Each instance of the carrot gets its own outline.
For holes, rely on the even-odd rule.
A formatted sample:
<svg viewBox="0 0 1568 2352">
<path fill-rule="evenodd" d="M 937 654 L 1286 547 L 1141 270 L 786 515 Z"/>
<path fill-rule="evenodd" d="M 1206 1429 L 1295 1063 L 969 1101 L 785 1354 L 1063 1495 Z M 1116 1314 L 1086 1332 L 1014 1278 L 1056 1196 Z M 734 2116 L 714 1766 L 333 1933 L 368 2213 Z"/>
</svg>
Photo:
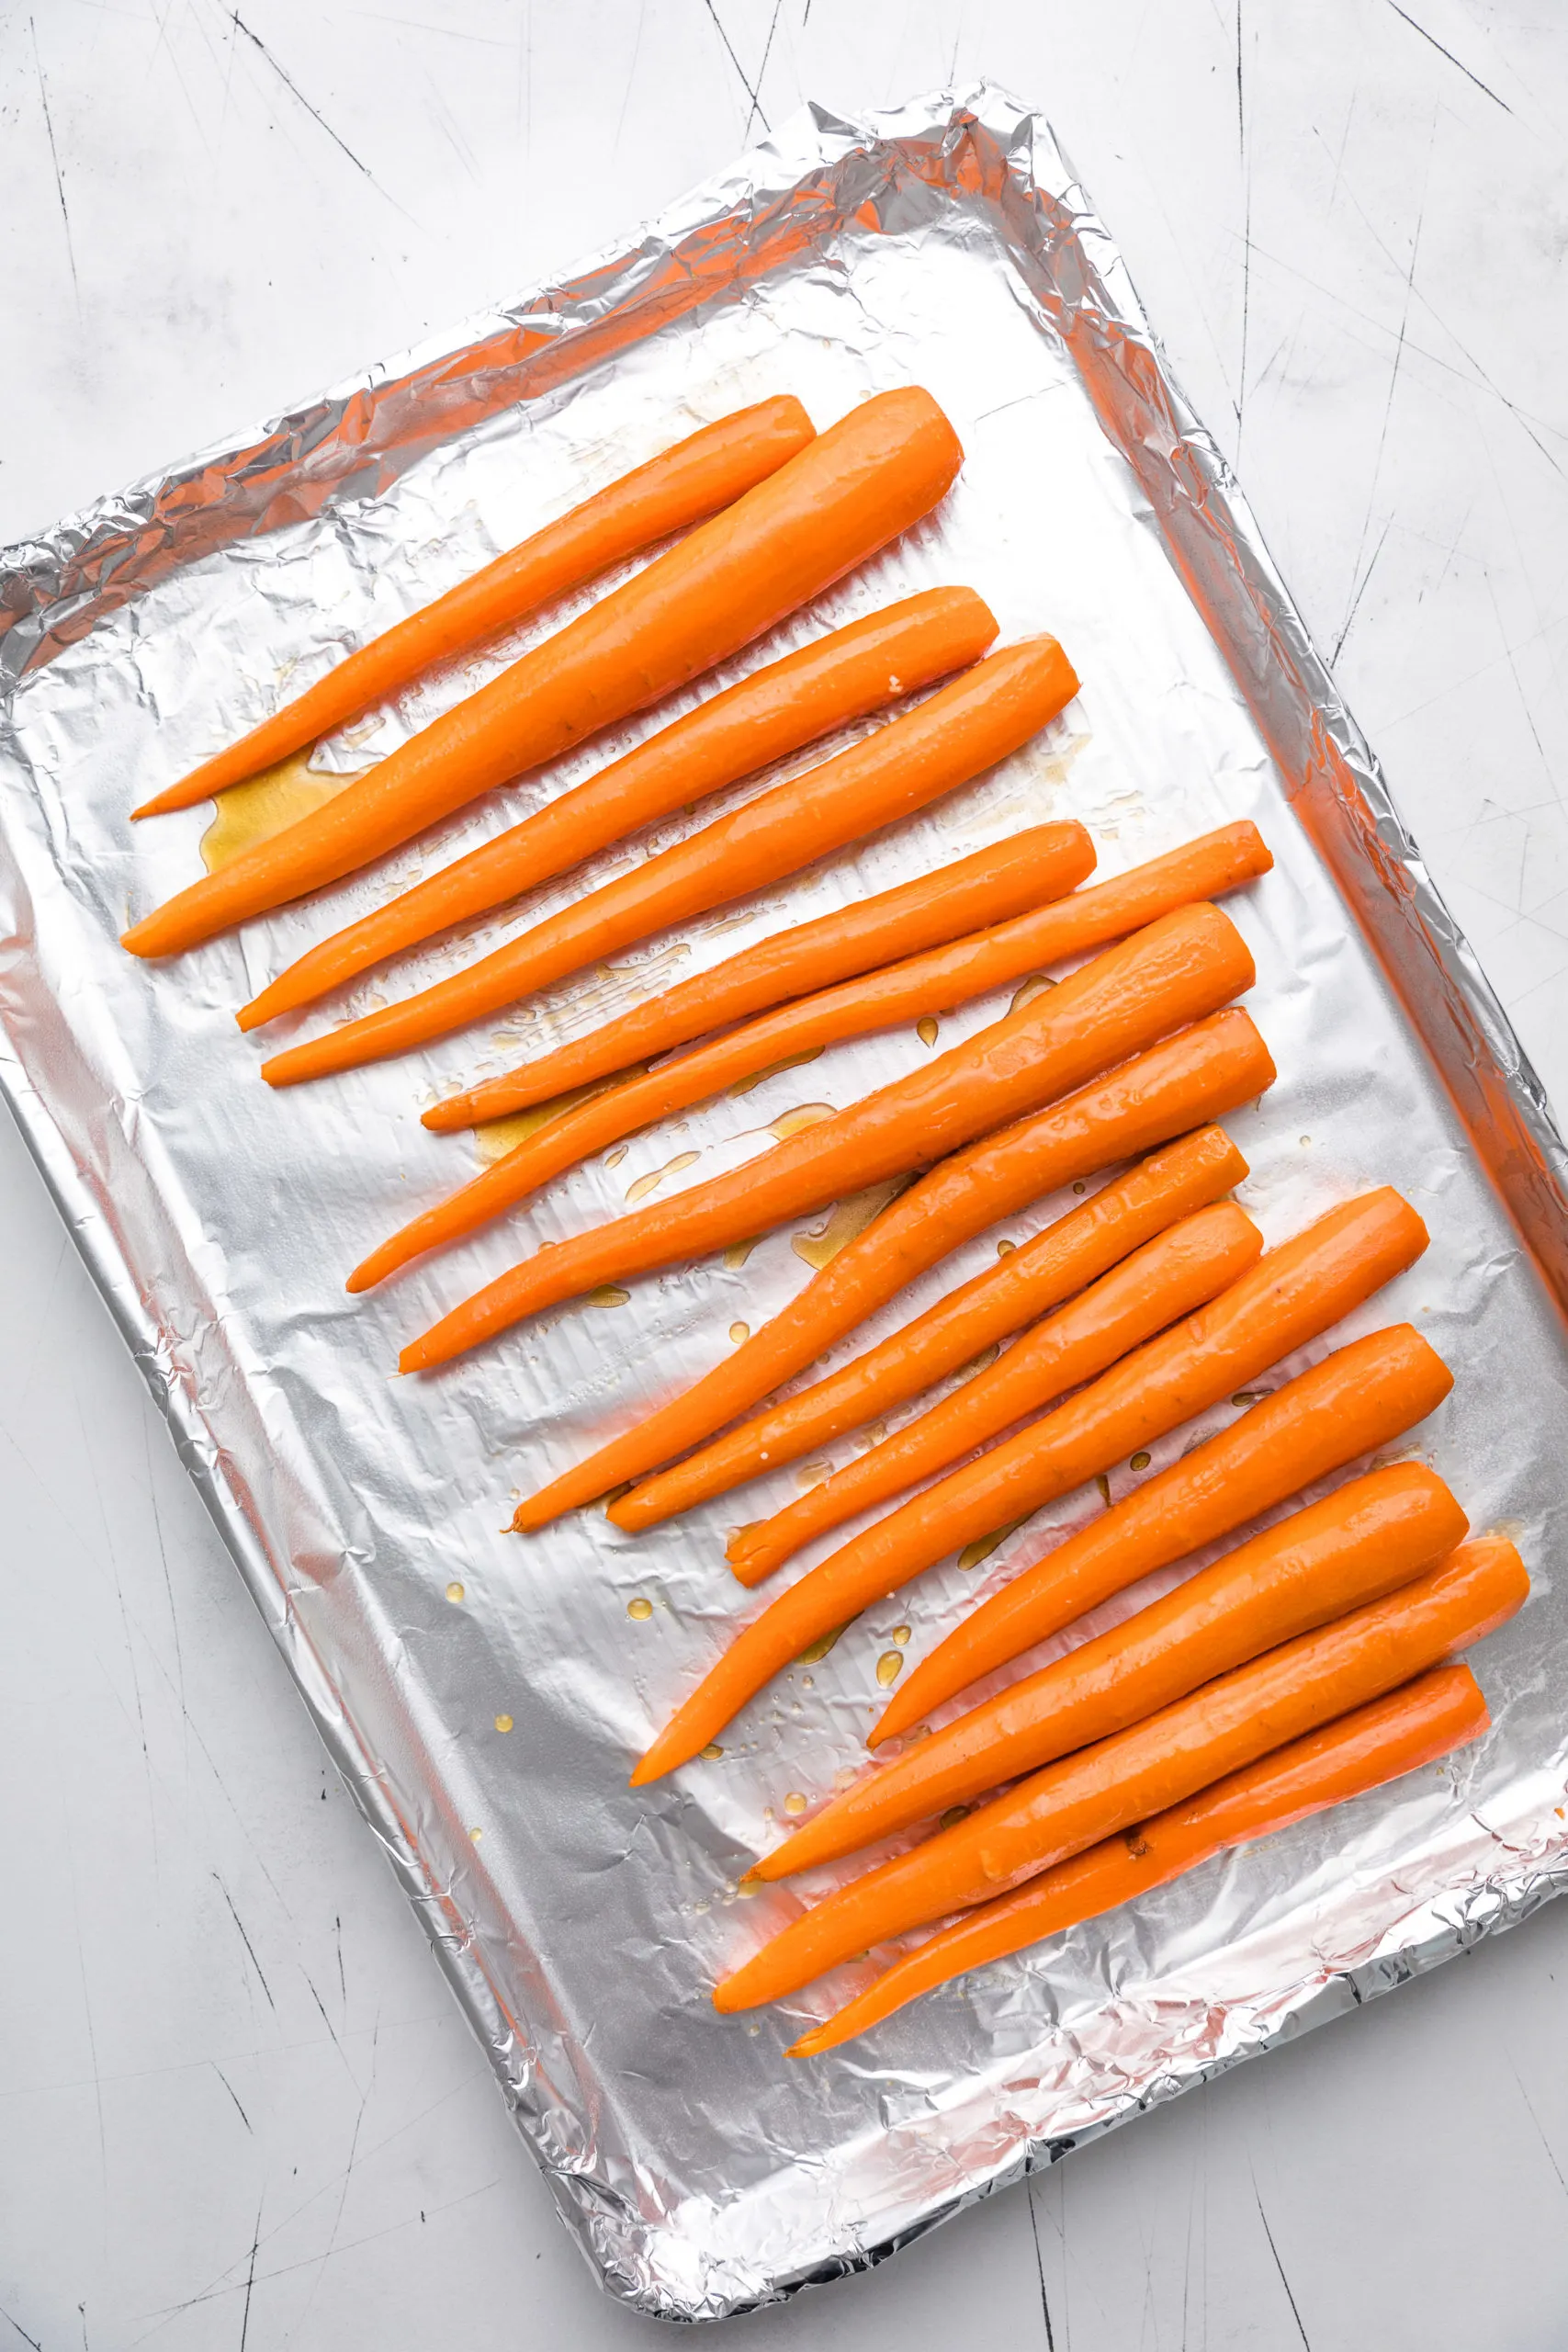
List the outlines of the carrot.
<svg viewBox="0 0 1568 2352">
<path fill-rule="evenodd" d="M 650 1071 L 630 1071 L 619 1082 L 589 1089 L 589 1099 L 569 1106 L 448 1199 L 404 1226 L 348 1277 L 351 1293 L 368 1288 L 416 1255 L 457 1239 L 498 1216 L 553 1178 L 622 1136 L 786 1061 L 809 1058 L 829 1042 L 892 1023 L 900 1010 L 922 1012 L 934 1001 L 918 977 L 939 959 L 929 955 L 783 1008 Z M 1043 896 L 1067 889 L 1093 861 L 1093 848 L 1081 826 L 1071 822 L 1042 827 L 963 863 L 976 883 L 983 874 L 1000 893 Z M 946 900 L 950 908 L 979 890 L 957 885 Z M 928 893 L 926 921 L 934 921 L 939 901 Z"/>
<path fill-rule="evenodd" d="M 931 590 L 855 622 L 756 672 L 657 732 L 620 759 L 487 843 L 308 951 L 239 1012 L 239 1025 L 246 1030 L 314 1000 L 401 950 L 509 900 L 669 812 L 741 779 L 848 723 L 976 661 L 997 636 L 995 618 L 972 590 Z"/>
<path fill-rule="evenodd" d="M 1239 1207 L 1228 1203 L 1203 1209 L 1149 1241 L 1013 1344 L 998 1362 L 769 1519 L 737 1532 L 728 1547 L 731 1564 L 748 1571 L 741 1580 L 751 1585 L 772 1573 L 805 1544 L 931 1476 L 1080 1384 L 1100 1374 L 1136 1346 L 1212 1300 L 1252 1266 L 1262 1250 L 1261 1235 Z"/>
<path fill-rule="evenodd" d="M 1039 638 L 994 654 L 883 728 L 801 775 L 771 789 L 528 930 L 512 943 L 414 996 L 295 1047 L 263 1065 L 263 1077 L 276 1087 L 398 1055 L 464 1026 L 636 941 L 765 886 L 927 805 L 1016 751 L 1054 717 L 1077 690 L 1077 681 L 1055 639 Z"/>
<path fill-rule="evenodd" d="M 1038 908 L 1019 922 L 1005 922 L 956 944 L 781 1008 L 654 1071 L 631 1072 L 625 1082 L 566 1111 L 445 1203 L 405 1227 L 348 1278 L 351 1292 L 368 1287 L 413 1256 L 462 1236 L 500 1214 L 553 1177 L 628 1133 L 781 1062 L 819 1052 L 825 1044 L 891 1024 L 934 1003 L 953 1004 L 1018 976 L 1037 961 Z M 1131 894 L 1113 886 L 1089 893 L 1111 923 L 1107 937 L 1119 935 Z M 1061 838 L 1055 867 L 1059 877 L 1073 854 L 1094 854 L 1080 828 L 1037 829 Z M 1168 886 L 1183 892 L 1172 904 L 1190 903 L 1190 882 L 1201 861 L 1179 853 Z M 1236 842 L 1225 854 L 1224 867 L 1232 877 L 1247 846 Z M 1079 901 L 1075 944 L 1104 944 L 1089 940 Z M 1253 828 L 1246 827 L 1265 862 L 1268 854 Z M 1137 894 L 1145 901 L 1161 894 L 1145 888 Z M 1211 879 L 1221 859 L 1210 857 Z"/>
<path fill-rule="evenodd" d="M 641 1531 L 872 1420 L 978 1356 L 1121 1261 L 1180 1217 L 1209 1204 L 1247 1175 L 1247 1165 L 1223 1129 L 1209 1125 L 1155 1153 L 862 1357 L 633 1489 L 611 1508 L 617 1524 Z M 759 1583 L 764 1571 L 745 1558 L 731 1563 L 741 1583 Z"/>
<path fill-rule="evenodd" d="M 794 997 L 805 995 L 959 935 L 962 925 L 938 934 L 883 934 L 875 911 L 899 894 L 890 893 L 775 936 L 556 1050 L 425 1111 L 423 1124 L 441 1131 L 456 1130 L 544 1102 Z M 1009 979 L 1105 944 L 1185 904 L 1219 896 L 1269 869 L 1273 861 L 1255 826 L 1242 820 L 1050 907 L 1022 900 L 1023 921 L 989 936 L 1006 958 L 996 968 Z M 993 925 L 1013 911 L 998 905 L 984 911 Z"/>
<path fill-rule="evenodd" d="M 1224 914 L 1206 904 L 1179 910 L 1086 965 L 1064 983 L 959 1046 L 773 1148 L 763 1159 L 694 1187 L 684 1195 L 539 1250 L 483 1290 L 403 1351 L 404 1371 L 437 1365 L 525 1317 L 608 1282 L 701 1255 L 832 1201 L 844 1193 L 929 1164 L 977 1135 L 1050 1100 L 1250 985 L 1254 966 L 1243 941 Z"/>
<path fill-rule="evenodd" d="M 1438 1667 L 1230 1775 L 1157 1815 L 1055 1865 L 1013 1893 L 980 1905 L 898 1961 L 837 2013 L 798 2039 L 786 2055 L 815 2056 L 867 2030 L 927 1990 L 1105 1913 L 1190 1871 L 1219 1853 L 1271 1835 L 1320 1812 L 1382 1787 L 1479 1737 L 1490 1726 L 1485 1700 L 1468 1667 Z"/>
<path fill-rule="evenodd" d="M 1442 1480 L 1420 1464 L 1400 1464 L 1373 1472 L 1282 1521 L 1133 1615 L 964 1715 L 838 1795 L 750 1875 L 773 1881 L 829 1861 L 986 1792 L 1140 1720 L 1235 1666 L 1404 1584 L 1454 1549 L 1469 1532 L 1465 1515 Z"/>
<path fill-rule="evenodd" d="M 952 1157 L 891 1204 L 784 1309 L 705 1377 L 516 1507 L 513 1527 L 529 1532 L 694 1445 L 801 1371 L 916 1277 L 989 1226 L 1055 1190 L 1254 1100 L 1274 1081 L 1274 1066 L 1250 1016 L 1234 1008 L 1172 1037 L 1058 1104 Z"/>
<path fill-rule="evenodd" d="M 964 454 L 945 417 L 926 392 L 912 387 L 869 400 L 763 481 L 318 809 L 186 890 L 127 932 L 122 944 L 140 956 L 170 956 L 327 884 L 389 853 L 470 801 L 680 687 L 773 626 L 925 515 L 951 485 Z"/>
<path fill-rule="evenodd" d="M 797 399 L 783 395 L 731 414 L 702 429 L 583 502 L 440 597 L 346 657 L 328 675 L 243 738 L 131 812 L 138 819 L 193 805 L 276 763 L 386 698 L 430 666 L 499 633 L 547 602 L 585 582 L 659 540 L 726 507 L 803 449 L 814 438 L 814 428 Z"/>
<path fill-rule="evenodd" d="M 1417 1257 L 1428 1238 L 1420 1218 L 1390 1187 L 1342 1205 L 1267 1256 L 1211 1305 L 1141 1348 L 1055 1410 L 923 1491 L 810 1570 L 744 1629 L 636 1767 L 633 1786 L 660 1777 L 695 1755 L 757 1690 L 811 1644 L 966 1544 L 1022 1519 L 1213 1404 L 1327 1328 Z"/>
<path fill-rule="evenodd" d="M 1236 1424 L 1214 1436 L 1085 1524 L 972 1612 L 910 1675 L 869 1736 L 873 1747 L 908 1729 L 949 1699 L 1143 1577 L 1223 1537 L 1312 1484 L 1394 1439 L 1435 1410 L 1452 1387 L 1452 1374 L 1426 1340 L 1406 1324 L 1353 1341 L 1249 1408 Z"/>
<path fill-rule="evenodd" d="M 1391 1690 L 1478 1640 L 1516 1612 L 1529 1592 L 1529 1577 L 1512 1544 L 1495 1538 L 1466 1545 L 1401 1589 L 1239 1667 L 1134 1726 L 1043 1769 L 964 1820 L 865 1874 L 809 1909 L 715 1990 L 715 2005 L 725 2013 L 779 1999 L 873 1943 L 994 1897 Z"/>
</svg>

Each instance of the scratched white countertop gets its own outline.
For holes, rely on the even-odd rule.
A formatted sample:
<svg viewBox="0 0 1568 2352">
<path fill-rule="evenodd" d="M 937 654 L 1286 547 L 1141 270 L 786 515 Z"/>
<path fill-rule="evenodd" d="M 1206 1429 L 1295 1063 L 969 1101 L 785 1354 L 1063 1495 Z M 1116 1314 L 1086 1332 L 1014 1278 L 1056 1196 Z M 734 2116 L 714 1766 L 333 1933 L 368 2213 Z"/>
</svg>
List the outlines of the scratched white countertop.
<svg viewBox="0 0 1568 2352">
<path fill-rule="evenodd" d="M 1043 106 L 1120 242 L 1179 376 L 1237 468 L 1279 562 L 1560 1109 L 1568 1098 L 1568 13 L 1540 0 L 0 0 L 0 543 L 609 243 L 811 97 L 855 109 L 985 73 Z M 0 1926 L 0 2350 L 387 2352 L 633 2346 L 653 2326 L 604 2298 L 562 2229 L 412 1918 L 316 1738 L 17 1138 L 0 1125 L 0 1782 L 8 1835 Z M 1557 2352 L 1568 2338 L 1568 1905 L 1422 1982 L 1119 2132 L 858 2278 L 737 2324 L 737 2343 L 823 2352 L 1427 2351 L 1438 2344 Z"/>
</svg>

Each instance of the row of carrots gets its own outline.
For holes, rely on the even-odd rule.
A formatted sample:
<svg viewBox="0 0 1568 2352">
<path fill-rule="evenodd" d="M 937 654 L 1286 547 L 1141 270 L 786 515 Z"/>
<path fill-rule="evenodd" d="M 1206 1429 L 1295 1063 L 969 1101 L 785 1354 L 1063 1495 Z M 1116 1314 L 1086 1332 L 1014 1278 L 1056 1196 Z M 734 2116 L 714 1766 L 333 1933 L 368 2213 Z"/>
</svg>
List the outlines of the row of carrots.
<svg viewBox="0 0 1568 2352">
<path fill-rule="evenodd" d="M 724 2012 L 786 1997 L 875 1946 L 917 1938 L 795 2050 L 809 2055 L 859 2033 L 926 1989 L 1114 1906 L 1214 1855 L 1431 1761 L 1485 1728 L 1485 1704 L 1467 1668 L 1445 1663 L 1517 1610 L 1529 1581 L 1510 1543 L 1476 1540 L 1445 1483 L 1408 1460 L 1356 1476 L 1021 1679 L 996 1679 L 1104 1603 L 1406 1436 L 1452 1386 L 1448 1368 L 1407 1323 L 1344 1345 L 1270 1391 L 1255 1385 L 1415 1262 L 1428 1237 L 1412 1207 L 1387 1187 L 1346 1203 L 1272 1250 L 1230 1194 L 1248 1170 L 1220 1121 L 1274 1082 L 1268 1046 L 1237 1001 L 1256 978 L 1247 944 L 1217 901 L 1271 865 L 1256 827 L 1235 823 L 1102 884 L 1083 827 L 1053 823 L 767 940 L 525 1066 L 438 1102 L 424 1124 L 448 1133 L 525 1110 L 548 1113 L 511 1153 L 377 1247 L 347 1279 L 359 1292 L 511 1211 L 562 1172 L 654 1122 L 840 1043 L 1015 988 L 1003 1017 L 733 1172 L 532 1253 L 403 1349 L 402 1371 L 429 1371 L 568 1299 L 713 1252 L 877 1186 L 886 1205 L 787 1306 L 705 1376 L 517 1506 L 520 1532 L 605 1496 L 614 1522 L 637 1532 L 863 1431 L 853 1460 L 728 1540 L 733 1576 L 756 1588 L 811 1543 L 862 1524 L 746 1622 L 636 1767 L 640 1786 L 695 1758 L 776 1675 L 955 1552 L 982 1555 L 1039 1510 L 1099 1478 L 1107 1506 L 967 1614 L 894 1693 L 869 1739 L 877 1759 L 756 1865 L 756 1885 L 893 1848 L 795 1915 L 715 1992 Z M 682 688 L 795 612 L 928 514 L 953 484 L 963 451 L 929 394 L 883 393 L 818 436 L 796 401 L 777 399 L 704 428 L 349 658 L 252 734 L 135 812 L 187 807 L 301 750 L 444 662 L 679 531 L 677 541 L 321 808 L 135 923 L 125 944 L 164 957 L 363 869 L 474 799 Z M 874 731 L 637 864 L 433 988 L 274 1056 L 262 1074 L 286 1087 L 424 1046 L 653 933 L 741 899 L 928 806 L 1021 749 L 1072 700 L 1078 681 L 1053 637 L 993 650 L 997 623 L 973 591 L 953 587 L 893 604 L 742 678 L 493 840 L 309 949 L 240 1013 L 246 1030 L 302 1008 L 414 944 L 512 900 L 662 818 L 902 702 Z M 954 1250 L 1070 1183 L 1082 1203 L 876 1345 L 790 1395 L 778 1393 Z M 1249 1408 L 1113 1503 L 1105 1478 L 1229 1397 Z M 886 1418 L 939 1392 L 889 1435 Z"/>
</svg>

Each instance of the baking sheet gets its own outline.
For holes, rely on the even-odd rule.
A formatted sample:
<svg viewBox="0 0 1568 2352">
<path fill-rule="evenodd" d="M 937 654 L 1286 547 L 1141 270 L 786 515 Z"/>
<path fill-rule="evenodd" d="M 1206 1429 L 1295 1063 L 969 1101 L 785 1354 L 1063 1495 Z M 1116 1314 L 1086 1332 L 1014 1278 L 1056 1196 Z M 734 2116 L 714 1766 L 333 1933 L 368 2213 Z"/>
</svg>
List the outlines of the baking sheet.
<svg viewBox="0 0 1568 2352">
<path fill-rule="evenodd" d="M 1533 1074 L 1434 891 L 1214 450 L 1171 384 L 1120 262 L 1041 121 L 984 86 L 852 123 L 812 108 L 619 253 L 0 557 L 0 1005 L 6 1096 L 330 1746 L 416 1905 L 570 2225 L 612 2291 L 665 2317 L 716 2317 L 880 2256 L 1024 2168 L 1523 1916 L 1568 1870 L 1563 1503 L 1568 1485 L 1564 1159 Z M 1479 1748 L 948 1989 L 812 2066 L 781 2059 L 813 2003 L 720 2021 L 706 1990 L 792 1898 L 739 1899 L 735 1883 L 794 1794 L 821 1792 L 855 1758 L 896 1631 L 919 1654 L 965 1605 L 1098 1505 L 1092 1487 L 1040 1516 L 976 1571 L 938 1570 L 755 1702 L 711 1759 L 634 1796 L 627 1764 L 719 1645 L 738 1601 L 721 1557 L 727 1526 L 794 1492 L 794 1472 L 636 1541 L 587 1512 L 528 1543 L 498 1532 L 510 1502 L 794 1294 L 829 1220 L 547 1318 L 434 1379 L 394 1379 L 396 1344 L 530 1246 L 597 1222 L 660 1169 L 665 1193 L 746 1159 L 792 1110 L 845 1102 L 929 1050 L 914 1032 L 859 1042 L 656 1129 L 552 1186 L 522 1218 L 355 1302 L 340 1284 L 367 1245 L 468 1172 L 472 1145 L 420 1128 L 423 1104 L 761 937 L 1051 816 L 1089 824 L 1105 876 L 1228 818 L 1255 816 L 1280 862 L 1232 907 L 1260 966 L 1251 1006 L 1280 1065 L 1279 1086 L 1230 1126 L 1255 1171 L 1241 1195 L 1272 1240 L 1366 1183 L 1400 1184 L 1433 1227 L 1428 1256 L 1332 1339 L 1411 1317 L 1458 1370 L 1456 1395 L 1416 1438 L 1483 1527 L 1514 1531 L 1536 1578 L 1529 1611 L 1477 1653 L 1495 1726 Z M 243 1041 L 231 1011 L 311 940 L 599 765 L 657 722 L 628 725 L 331 895 L 160 968 L 124 957 L 118 931 L 196 874 L 209 809 L 131 828 L 125 812 L 364 639 L 682 431 L 773 390 L 798 392 L 820 427 L 877 388 L 923 381 L 952 414 L 969 454 L 957 491 L 909 539 L 717 675 L 720 683 L 896 595 L 949 580 L 984 593 L 1009 635 L 1055 629 L 1087 683 L 1077 703 L 1026 752 L 906 827 L 418 1057 L 275 1098 L 254 1066 L 308 1019 Z M 362 767 L 572 609 L 569 604 L 321 749 L 319 770 Z M 421 983 L 697 821 L 682 819 L 349 996 L 352 1012 Z M 992 1257 L 991 1234 L 904 1297 L 873 1337 Z M 942 1020 L 945 1046 L 995 1015 L 995 1001 Z M 1055 1199 L 1002 1229 L 1015 1240 L 1061 1211 Z"/>
</svg>

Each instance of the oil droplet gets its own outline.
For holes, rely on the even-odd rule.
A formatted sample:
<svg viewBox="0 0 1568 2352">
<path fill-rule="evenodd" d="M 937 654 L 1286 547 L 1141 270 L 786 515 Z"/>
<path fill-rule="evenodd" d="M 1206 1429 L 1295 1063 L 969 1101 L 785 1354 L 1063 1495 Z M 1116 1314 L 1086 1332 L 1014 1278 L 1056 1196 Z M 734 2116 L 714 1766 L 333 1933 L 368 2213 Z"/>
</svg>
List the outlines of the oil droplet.
<svg viewBox="0 0 1568 2352">
<path fill-rule="evenodd" d="M 1309 1146 L 1312 1140 L 1309 1135 L 1302 1135 L 1299 1139 L 1300 1145 L 1303 1147 Z"/>
<path fill-rule="evenodd" d="M 625 1160 L 629 1150 L 629 1145 L 623 1144 L 616 1147 L 605 1156 L 604 1164 L 607 1171 L 612 1171 Z"/>
<path fill-rule="evenodd" d="M 448 1583 L 446 1589 L 446 1596 L 449 1602 L 459 1603 L 465 1599 L 465 1586 L 459 1581 L 455 1580 Z"/>
<path fill-rule="evenodd" d="M 967 1364 L 960 1367 L 953 1376 L 955 1381 L 960 1383 L 969 1380 L 990 1367 L 995 1362 L 999 1352 L 999 1343 L 992 1343 Z"/>
<path fill-rule="evenodd" d="M 852 1619 L 817 1640 L 799 1655 L 797 1664 L 808 1665 L 819 1662 L 830 1653 L 851 1623 L 856 1621 Z"/>
<path fill-rule="evenodd" d="M 749 1324 L 739 1320 L 729 1326 L 728 1336 L 731 1344 L 739 1346 L 746 1341 L 750 1336 Z"/>
<path fill-rule="evenodd" d="M 807 1491 L 826 1482 L 832 1476 L 832 1465 L 830 1462 L 819 1460 L 802 1464 L 795 1472 L 795 1483 L 802 1492 Z"/>
<path fill-rule="evenodd" d="M 947 1829 L 954 1826 L 970 1815 L 971 1808 L 964 1804 L 958 1804 L 947 1809 L 939 1816 L 939 1828 Z"/>
<path fill-rule="evenodd" d="M 1018 1246 L 1016 1242 L 1005 1238 L 998 1241 L 996 1246 L 996 1253 L 998 1259 L 1016 1253 Z"/>
<path fill-rule="evenodd" d="M 725 1091 L 732 1099 L 742 1098 L 771 1077 L 808 1063 L 819 1057 L 824 1048 L 817 1046 L 776 1061 L 732 1083 Z"/>
<path fill-rule="evenodd" d="M 961 1570 L 971 1570 L 991 1555 L 1023 1521 L 1020 1521 L 1009 1524 L 988 1535 L 976 1540 L 964 1549 L 959 1555 L 958 1564 Z"/>
<path fill-rule="evenodd" d="M 906 1623 L 892 1629 L 889 1638 L 894 1645 L 900 1647 L 907 1645 L 911 1637 L 911 1627 Z"/>
<path fill-rule="evenodd" d="M 623 1306 L 629 1300 L 630 1293 L 623 1287 L 614 1284 L 606 1284 L 586 1295 L 584 1302 L 587 1306 L 597 1308 L 614 1308 Z"/>
<path fill-rule="evenodd" d="M 626 1615 L 635 1622 L 645 1622 L 650 1619 L 653 1613 L 653 1602 L 645 1596 L 636 1596 L 626 1603 Z"/>
<path fill-rule="evenodd" d="M 1147 1450 L 1141 1450 L 1130 1459 L 1129 1468 L 1135 1473 L 1148 1468 L 1152 1457 Z"/>
<path fill-rule="evenodd" d="M 494 1721 L 494 1727 L 499 1734 L 509 1734 L 513 1728 L 513 1719 L 509 1713 L 496 1714 Z"/>
<path fill-rule="evenodd" d="M 1018 1013 L 1043 994 L 1054 989 L 1057 983 L 1043 973 L 1036 973 L 1026 978 L 1015 991 L 1010 1004 L 1010 1013 Z"/>
<path fill-rule="evenodd" d="M 757 1246 L 761 1237 L 755 1237 L 728 1246 L 723 1253 L 722 1264 L 727 1271 L 737 1271 L 743 1267 Z"/>
<path fill-rule="evenodd" d="M 648 1172 L 635 1180 L 626 1189 L 626 1197 L 628 1205 L 636 1204 L 654 1192 L 667 1178 L 679 1173 L 695 1163 L 700 1156 L 697 1151 L 687 1151 L 677 1155 L 660 1169 Z"/>
<path fill-rule="evenodd" d="M 536 1133 L 579 1105 L 607 1091 L 640 1071 L 630 1071 L 595 1081 L 501 1119 L 482 1123 L 473 1130 L 475 1153 L 481 1166 L 494 1165 Z"/>
<path fill-rule="evenodd" d="M 1231 1399 L 1233 1406 L 1239 1408 L 1245 1408 L 1263 1400 L 1272 1394 L 1271 1389 L 1244 1389 L 1235 1393 Z"/>
<path fill-rule="evenodd" d="M 483 1832 L 481 1826 L 472 1826 L 468 1832 L 471 1841 L 477 1845 L 482 1838 Z"/>
<path fill-rule="evenodd" d="M 801 1688 L 810 1690 L 814 1688 L 814 1678 L 808 1674 L 803 1674 L 801 1680 Z"/>
<path fill-rule="evenodd" d="M 901 1672 L 904 1662 L 902 1655 L 897 1650 L 888 1650 L 878 1658 L 875 1669 L 876 1681 L 883 1687 L 888 1687 L 896 1681 Z"/>
<path fill-rule="evenodd" d="M 833 1107 L 828 1103 L 817 1102 L 798 1105 L 782 1114 L 768 1125 L 767 1131 L 778 1140 L 783 1141 L 834 1116 Z"/>
<path fill-rule="evenodd" d="M 199 842 L 203 861 L 209 872 L 216 872 L 251 848 L 270 838 L 340 794 L 355 778 L 346 775 L 311 773 L 307 765 L 314 745 L 219 796 L 216 814 Z"/>
<path fill-rule="evenodd" d="M 701 1758 L 706 1760 L 716 1760 L 722 1758 L 724 1751 L 722 1746 L 711 1741 L 699 1751 Z"/>
<path fill-rule="evenodd" d="M 793 1817 L 798 1817 L 806 1812 L 808 1801 L 805 1793 L 798 1791 L 791 1791 L 784 1796 L 783 1809 L 786 1815 Z"/>
<path fill-rule="evenodd" d="M 1084 1195 L 1087 1192 L 1087 1182 L 1083 1180 L 1077 1180 L 1073 1183 L 1072 1190 L 1076 1195 Z"/>
<path fill-rule="evenodd" d="M 847 1246 L 867 1229 L 872 1223 L 908 1184 L 913 1178 L 900 1176 L 840 1200 L 824 1225 L 792 1237 L 792 1250 L 816 1271 L 821 1271 Z"/>
<path fill-rule="evenodd" d="M 934 1017 L 927 1015 L 921 1018 L 917 1024 L 917 1035 L 922 1044 L 929 1048 L 934 1046 L 939 1033 L 939 1023 Z"/>
<path fill-rule="evenodd" d="M 1104 1474 L 1097 1474 L 1095 1483 L 1103 1502 L 1108 1509 L 1111 1505 L 1111 1496 L 1109 1479 Z"/>
</svg>

